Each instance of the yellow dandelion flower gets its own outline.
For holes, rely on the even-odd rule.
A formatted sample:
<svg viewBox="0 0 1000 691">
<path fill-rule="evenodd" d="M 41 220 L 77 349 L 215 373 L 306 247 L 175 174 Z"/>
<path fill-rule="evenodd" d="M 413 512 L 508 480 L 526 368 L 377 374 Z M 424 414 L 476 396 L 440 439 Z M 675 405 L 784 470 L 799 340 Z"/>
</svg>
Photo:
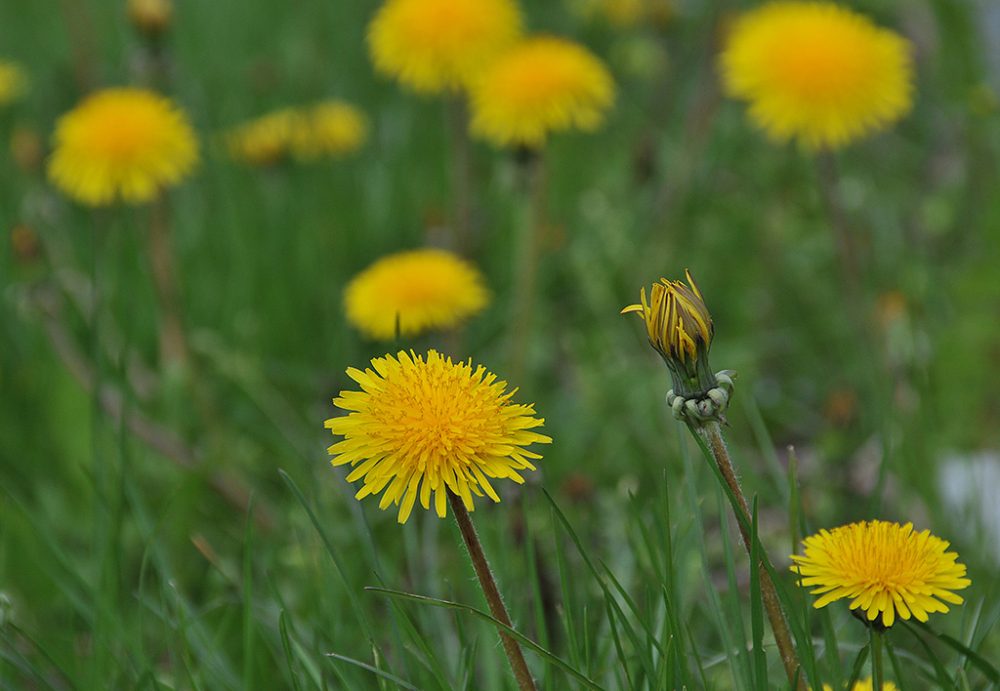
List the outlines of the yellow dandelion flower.
<svg viewBox="0 0 1000 691">
<path fill-rule="evenodd" d="M 870 677 L 866 679 L 856 681 L 852 687 L 851 691 L 873 691 L 873 681 Z M 882 691 L 898 691 L 898 687 L 891 681 L 885 681 L 882 685 Z M 822 687 L 824 691 L 833 691 L 832 686 L 824 683 Z"/>
<path fill-rule="evenodd" d="M 913 72 L 910 43 L 895 32 L 880 28 L 865 17 L 831 2 L 806 2 L 782 1 L 766 4 L 739 17 L 733 26 L 720 59 L 724 88 L 729 96 L 749 102 L 749 117 L 774 140 L 798 139 L 807 149 L 835 149 L 872 131 L 886 127 L 903 117 L 911 108 Z"/>
<path fill-rule="evenodd" d="M 476 80 L 470 90 L 473 133 L 500 146 L 521 145 L 536 147 L 542 145 L 549 134 L 576 128 L 590 132 L 601 125 L 614 99 L 614 81 L 609 71 L 600 60 L 585 48 L 570 41 L 555 37 L 542 36 L 524 40 L 496 59 Z"/>
<path fill-rule="evenodd" d="M 388 0 L 380 9 L 369 26 L 368 45 L 377 71 L 396 78 L 405 86 L 422 93 L 435 93 L 462 88 L 496 55 L 519 37 L 521 32 L 521 18 L 517 5 L 511 0 Z"/>
<path fill-rule="evenodd" d="M 432 492 L 437 515 L 444 518 L 448 491 L 460 497 L 468 511 L 474 510 L 472 495 L 489 497 L 495 502 L 501 501 L 488 478 L 507 478 L 522 484 L 524 480 L 519 471 L 536 470 L 532 462 L 542 457 L 526 448 L 533 443 L 551 443 L 551 438 L 533 431 L 545 422 L 535 416 L 534 406 L 512 403 L 514 391 L 506 392 L 507 384 L 481 366 L 454 362 L 431 349 L 425 359 L 410 351 L 373 359 L 365 371 L 349 367 L 347 375 L 361 386 L 362 391 L 342 391 L 333 403 L 350 414 L 325 421 L 325 426 L 345 439 L 329 447 L 334 467 L 350 463 L 353 469 L 346 479 L 350 482 L 363 478 L 364 484 L 356 496 L 357 500 L 384 491 L 379 506 L 384 510 L 391 504 L 399 505 L 398 521 L 405 524 L 418 497 L 424 509 L 429 509 Z"/>
<path fill-rule="evenodd" d="M 54 136 L 54 151 L 49 161 L 48 174 L 53 183 L 69 196 L 83 203 L 94 206 L 107 205 L 119 199 L 132 204 L 150 201 L 164 188 L 177 183 L 192 170 L 198 159 L 197 140 L 186 115 L 169 99 L 150 91 L 132 88 L 113 88 L 94 93 L 58 120 Z"/>
<path fill-rule="evenodd" d="M 344 298 L 347 320 L 370 338 L 388 340 L 396 337 L 397 327 L 401 336 L 412 336 L 430 329 L 449 328 L 481 311 L 489 302 L 489 293 L 482 275 L 476 267 L 451 252 L 438 249 L 422 249 L 398 253 L 381 258 L 352 279 L 345 290 Z"/>
<path fill-rule="evenodd" d="M 298 122 L 300 117 L 293 109 L 287 108 L 269 113 L 231 128 L 224 136 L 228 152 L 232 158 L 243 163 L 255 166 L 273 165 L 285 159 L 289 154 L 293 133 L 300 126 Z"/>
<path fill-rule="evenodd" d="M 126 7 L 126 12 L 130 21 L 137 30 L 151 37 L 159 36 L 169 28 L 173 18 L 173 0 L 127 0 Z"/>
<path fill-rule="evenodd" d="M 293 155 L 302 160 L 309 160 L 324 157 L 342 157 L 350 154 L 361 148 L 367 139 L 368 127 L 367 119 L 361 110 L 347 103 L 331 100 L 319 104 L 303 111 L 301 119 L 292 130 L 291 145 Z"/>
<path fill-rule="evenodd" d="M 0 106 L 4 106 L 17 100 L 23 95 L 27 87 L 28 82 L 26 74 L 20 66 L 10 61 L 0 60 Z"/>
<path fill-rule="evenodd" d="M 823 530 L 803 541 L 804 555 L 793 555 L 791 570 L 799 575 L 802 587 L 815 587 L 810 593 L 822 596 L 813 604 L 817 609 L 842 598 L 851 598 L 850 609 L 860 609 L 870 622 L 880 618 L 883 626 L 891 627 L 897 616 L 907 620 L 912 616 L 922 622 L 927 621 L 929 613 L 949 611 L 944 603 L 961 604 L 964 599 L 950 591 L 966 588 L 972 582 L 966 577 L 966 567 L 956 561 L 958 553 L 946 551 L 950 543 L 931 535 L 929 531 L 914 532 L 912 523 L 904 524 L 876 520 L 849 524 L 829 531 Z"/>
</svg>

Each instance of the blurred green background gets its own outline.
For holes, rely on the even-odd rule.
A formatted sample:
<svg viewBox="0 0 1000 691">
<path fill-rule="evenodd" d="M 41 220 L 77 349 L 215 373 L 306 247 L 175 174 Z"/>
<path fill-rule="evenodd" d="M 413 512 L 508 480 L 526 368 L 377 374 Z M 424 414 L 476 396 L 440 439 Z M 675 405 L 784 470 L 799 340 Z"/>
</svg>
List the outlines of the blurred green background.
<svg viewBox="0 0 1000 691">
<path fill-rule="evenodd" d="M 353 657 L 420 688 L 513 689 L 493 628 L 469 616 L 363 591 L 377 585 L 483 606 L 452 523 L 418 511 L 404 528 L 371 501 L 360 503 L 326 457 L 331 398 L 350 384 L 343 371 L 396 348 L 439 348 L 508 376 L 514 241 L 526 196 L 517 156 L 476 143 L 473 149 L 473 246 L 469 254 L 486 275 L 495 300 L 457 336 L 431 335 L 399 345 L 366 342 L 344 322 L 341 291 L 351 276 L 384 254 L 434 242 L 451 212 L 448 118 L 442 99 L 416 97 L 372 72 L 364 44 L 365 26 L 378 4 L 356 0 L 178 2 L 168 43 L 169 93 L 188 111 L 202 138 L 198 173 L 169 195 L 171 233 L 193 359 L 188 370 L 160 366 L 157 305 L 145 251 L 148 209 L 94 212 L 71 205 L 46 184 L 43 167 L 19 166 L 6 142 L 25 127 L 47 141 L 55 120 L 92 87 L 133 82 L 142 68 L 143 44 L 116 1 L 0 3 L 0 57 L 22 63 L 32 82 L 26 98 L 0 115 L 0 688 L 396 689 L 396 682 L 325 654 Z M 748 2 L 677 2 L 670 22 L 619 27 L 561 1 L 523 6 L 529 28 L 579 39 L 609 63 L 619 86 L 615 109 L 599 133 L 557 136 L 545 152 L 549 181 L 538 297 L 518 399 L 535 404 L 554 442 L 525 488 L 503 487 L 501 505 L 479 503 L 475 518 L 519 628 L 607 688 L 744 688 L 747 567 L 713 478 L 662 401 L 670 381 L 637 320 L 618 315 L 645 284 L 692 269 L 716 322 L 712 365 L 740 373 L 727 434 L 748 491 L 760 495 L 762 538 L 782 574 L 796 543 L 798 509 L 809 530 L 875 517 L 913 523 L 953 542 L 973 581 L 965 605 L 931 623 L 994 661 L 1000 658 L 1000 524 L 994 496 L 1000 482 L 1000 84 L 989 2 L 872 0 L 851 4 L 908 36 L 917 48 L 916 106 L 902 124 L 835 154 L 832 175 L 802 150 L 769 142 L 745 120 L 742 106 L 721 98 L 714 61 L 725 21 Z M 254 170 L 229 161 L 218 138 L 222 129 L 276 107 L 314 102 L 330 96 L 363 107 L 373 126 L 366 148 L 348 160 Z M 663 678 L 645 672 L 646 645 L 615 629 L 606 599 L 543 493 L 543 487 L 565 513 L 589 557 L 608 568 L 636 608 L 616 596 L 635 628 L 680 635 Z M 857 286 L 843 286 L 832 227 L 836 220 L 831 203 L 865 259 Z M 96 264 L 102 296 L 99 405 L 79 375 L 93 370 L 90 280 Z M 841 640 L 839 661 L 847 668 L 867 635 L 842 607 L 830 606 L 829 623 Z M 935 670 L 915 638 L 903 630 L 894 639 L 918 689 Z M 985 677 L 947 647 L 931 643 L 950 673 L 984 689 Z M 546 689 L 577 688 L 570 677 L 528 655 Z M 786 482 L 790 444 L 798 461 L 799 500 Z"/>
</svg>

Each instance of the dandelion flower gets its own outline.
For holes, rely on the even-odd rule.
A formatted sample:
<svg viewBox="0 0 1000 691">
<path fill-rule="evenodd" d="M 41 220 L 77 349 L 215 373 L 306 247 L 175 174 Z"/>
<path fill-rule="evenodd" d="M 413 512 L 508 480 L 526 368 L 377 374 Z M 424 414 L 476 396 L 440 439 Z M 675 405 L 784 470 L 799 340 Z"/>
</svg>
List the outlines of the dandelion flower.
<svg viewBox="0 0 1000 691">
<path fill-rule="evenodd" d="M 870 677 L 863 680 L 859 680 L 852 686 L 851 691 L 873 691 L 873 681 Z M 891 681 L 887 681 L 882 683 L 882 691 L 898 691 L 898 687 Z M 834 691 L 832 687 L 828 684 L 823 684 L 823 691 Z"/>
<path fill-rule="evenodd" d="M 876 621 L 881 615 L 881 625 L 891 627 L 898 616 L 907 621 L 912 616 L 922 622 L 927 621 L 929 613 L 949 611 L 944 603 L 961 604 L 964 599 L 950 591 L 966 588 L 972 582 L 966 577 L 966 567 L 956 561 L 958 553 L 946 551 L 950 543 L 931 535 L 929 531 L 914 532 L 912 523 L 904 524 L 876 520 L 849 524 L 829 531 L 824 530 L 804 540 L 804 556 L 793 555 L 791 570 L 799 575 L 802 587 L 814 587 L 812 594 L 822 596 L 813 604 L 817 609 L 842 598 L 850 598 L 850 609 L 864 612 L 868 621 Z"/>
<path fill-rule="evenodd" d="M 151 37 L 157 37 L 166 31 L 170 26 L 174 14 L 173 0 L 127 0 L 126 7 L 126 12 L 130 21 L 137 30 Z"/>
<path fill-rule="evenodd" d="M 8 61 L 0 60 L 0 106 L 4 106 L 17 100 L 22 96 L 27 87 L 28 80 L 22 68 L 15 63 Z"/>
<path fill-rule="evenodd" d="M 357 151 L 367 140 L 368 124 L 363 112 L 354 106 L 347 103 L 331 100 L 319 104 L 303 111 L 300 121 L 296 123 L 291 132 L 291 144 L 293 155 L 302 160 L 309 160 L 325 157 L 342 157 Z"/>
<path fill-rule="evenodd" d="M 231 128 L 224 136 L 228 152 L 233 159 L 249 165 L 264 166 L 275 164 L 288 157 L 294 130 L 298 127 L 299 116 L 293 109 L 287 108 L 269 113 Z"/>
<path fill-rule="evenodd" d="M 913 72 L 910 43 L 895 32 L 880 28 L 865 17 L 831 2 L 804 2 L 780 1 L 766 4 L 739 17 L 733 26 L 720 60 L 724 89 L 729 96 L 749 102 L 749 117 L 774 140 L 798 139 L 807 149 L 835 149 L 868 133 L 889 126 L 911 109 Z"/>
<path fill-rule="evenodd" d="M 388 341 L 396 336 L 397 327 L 401 336 L 411 336 L 431 329 L 451 327 L 482 310 L 489 301 L 489 293 L 482 275 L 476 267 L 451 252 L 438 249 L 422 249 L 398 253 L 381 258 L 352 279 L 345 290 L 344 301 L 348 320 L 367 336 Z"/>
<path fill-rule="evenodd" d="M 620 313 L 636 313 L 642 318 L 646 326 L 650 345 L 659 353 L 670 370 L 673 377 L 675 394 L 681 395 L 697 393 L 702 394 L 716 386 L 716 379 L 708 364 L 708 355 L 714 333 L 713 321 L 700 292 L 690 273 L 685 271 L 686 283 L 662 278 L 651 287 L 650 300 L 647 304 L 645 289 L 641 290 L 641 303 L 627 306 Z"/>
<path fill-rule="evenodd" d="M 519 471 L 536 470 L 532 462 L 542 457 L 526 448 L 533 443 L 550 443 L 552 438 L 531 430 L 543 426 L 544 420 L 535 417 L 534 405 L 514 404 L 506 383 L 481 366 L 454 362 L 431 349 L 425 359 L 410 351 L 373 359 L 365 371 L 349 367 L 347 375 L 361 386 L 362 391 L 342 391 L 333 404 L 350 413 L 326 421 L 325 426 L 344 439 L 329 447 L 334 467 L 350 463 L 353 469 L 346 479 L 350 482 L 363 478 L 364 484 L 356 496 L 357 500 L 384 491 L 379 504 L 384 511 L 390 504 L 399 505 L 398 521 L 405 524 L 418 497 L 424 509 L 429 509 L 432 493 L 437 516 L 445 517 L 448 491 L 458 496 L 469 511 L 474 510 L 472 495 L 490 497 L 495 503 L 501 500 L 488 479 L 506 477 L 520 484 L 524 481 Z"/>
<path fill-rule="evenodd" d="M 543 36 L 524 40 L 496 59 L 473 84 L 470 91 L 473 133 L 499 146 L 520 145 L 535 147 L 542 145 L 549 134 L 575 128 L 590 132 L 600 126 L 614 99 L 614 81 L 609 71 L 599 59 L 582 46 L 562 38 Z"/>
<path fill-rule="evenodd" d="M 53 183 L 69 196 L 87 205 L 98 206 L 110 204 L 119 199 L 132 204 L 150 201 L 164 188 L 178 183 L 195 165 L 198 155 L 196 138 L 186 116 L 172 101 L 151 91 L 133 88 L 112 88 L 95 93 L 58 120 L 54 137 L 54 150 L 47 170 Z"/>
<path fill-rule="evenodd" d="M 368 44 L 375 67 L 380 72 L 396 78 L 405 86 L 422 93 L 436 93 L 463 88 L 499 52 L 517 39 L 521 32 L 521 18 L 516 4 L 511 0 L 388 0 L 379 10 L 368 29 Z"/>
</svg>

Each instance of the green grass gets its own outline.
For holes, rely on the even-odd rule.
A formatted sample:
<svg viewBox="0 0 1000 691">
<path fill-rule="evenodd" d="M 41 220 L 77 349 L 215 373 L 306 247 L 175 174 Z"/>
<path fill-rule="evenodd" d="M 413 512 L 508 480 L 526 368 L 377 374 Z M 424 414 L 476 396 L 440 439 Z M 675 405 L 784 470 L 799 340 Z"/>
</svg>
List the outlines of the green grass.
<svg viewBox="0 0 1000 691">
<path fill-rule="evenodd" d="M 867 631 L 838 603 L 817 612 L 786 570 L 801 535 L 863 517 L 910 521 L 951 541 L 971 573 L 965 604 L 923 626 L 894 626 L 886 673 L 904 688 L 998 688 L 990 672 L 1000 658 L 1000 553 L 983 528 L 943 503 L 938 472 L 945 454 L 1000 449 L 1000 401 L 995 381 L 1000 307 L 1000 111 L 980 108 L 974 94 L 990 80 L 972 3 L 934 0 L 912 14 L 910 4 L 871 0 L 857 5 L 918 41 L 918 104 L 899 126 L 838 153 L 836 193 L 868 262 L 853 310 L 840 284 L 835 246 L 813 159 L 791 146 L 774 146 L 748 125 L 742 107 L 720 97 L 712 59 L 728 3 L 684 3 L 668 29 L 615 30 L 582 20 L 560 2 L 527 9 L 531 27 L 575 37 L 609 61 L 619 85 L 616 109 L 599 133 L 559 136 L 546 151 L 550 181 L 538 301 L 518 398 L 535 403 L 554 442 L 524 488 L 498 487 L 504 502 L 472 514 L 541 689 L 781 688 L 785 680 L 726 498 L 699 449 L 662 402 L 670 380 L 637 321 L 617 314 L 649 282 L 692 268 L 716 321 L 712 365 L 740 372 L 726 434 L 747 492 L 756 498 L 753 531 L 771 558 L 812 686 L 871 675 Z M 514 683 L 454 524 L 418 509 L 404 528 L 372 501 L 360 502 L 325 456 L 332 397 L 351 384 L 343 372 L 392 347 L 364 341 L 343 320 L 341 293 L 350 276 L 384 253 L 419 246 L 450 210 L 448 131 L 442 102 L 414 97 L 371 71 L 362 37 L 376 2 L 303 0 L 289 4 L 223 1 L 178 3 L 170 89 L 202 132 L 203 160 L 196 175 L 170 196 L 174 247 L 196 370 L 187 374 L 160 367 L 157 308 L 145 253 L 146 210 L 94 214 L 62 200 L 38 171 L 24 172 L 0 149 L 0 606 L 0 689 L 513 689 Z M 124 84 L 140 46 L 116 2 L 0 4 L 0 55 L 23 63 L 34 84 L 26 100 L 0 114 L 0 142 L 17 122 L 47 137 L 56 118 L 79 99 L 84 83 Z M 461 342 L 464 356 L 508 376 L 515 247 L 524 195 L 514 157 L 477 143 L 473 149 L 476 238 L 473 257 L 487 275 L 495 300 L 454 339 L 438 333 L 400 344 L 418 350 Z M 227 162 L 215 136 L 221 128 L 280 105 L 311 102 L 332 95 L 361 105 L 373 120 L 372 140 L 350 161 L 260 171 Z M 100 379 L 117 392 L 127 425 L 101 412 L 61 355 L 51 325 L 88 364 L 94 362 L 85 291 L 96 253 L 102 293 Z M 46 256 L 27 262 L 15 257 L 6 232 L 23 223 L 38 233 Z M 888 331 L 874 325 L 881 297 L 901 294 L 906 310 Z M 638 75 L 625 57 L 638 49 L 663 53 L 666 67 Z"/>
</svg>

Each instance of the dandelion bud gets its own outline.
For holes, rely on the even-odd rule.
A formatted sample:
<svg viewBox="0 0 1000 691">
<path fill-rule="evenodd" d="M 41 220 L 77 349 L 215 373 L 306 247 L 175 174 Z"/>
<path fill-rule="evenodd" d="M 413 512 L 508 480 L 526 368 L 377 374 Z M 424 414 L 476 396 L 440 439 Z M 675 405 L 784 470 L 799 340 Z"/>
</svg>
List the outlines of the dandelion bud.
<svg viewBox="0 0 1000 691">
<path fill-rule="evenodd" d="M 173 16 L 173 0 L 127 0 L 127 14 L 130 21 L 137 30 L 146 36 L 153 37 L 159 36 L 169 29 Z"/>
<path fill-rule="evenodd" d="M 674 394 L 686 399 L 704 397 L 717 386 L 717 381 L 709 366 L 708 355 L 714 331 L 712 320 L 701 294 L 689 272 L 685 272 L 687 284 L 682 281 L 670 281 L 665 278 L 652 285 L 648 304 L 644 288 L 641 293 L 641 304 L 628 305 L 621 313 L 639 313 L 645 322 L 650 345 L 660 353 L 671 373 Z"/>
<path fill-rule="evenodd" d="M 18 125 L 12 131 L 10 141 L 10 148 L 12 157 L 19 169 L 25 173 L 33 173 L 41 168 L 44 158 L 44 147 L 42 139 L 37 130 L 30 126 Z"/>
</svg>

